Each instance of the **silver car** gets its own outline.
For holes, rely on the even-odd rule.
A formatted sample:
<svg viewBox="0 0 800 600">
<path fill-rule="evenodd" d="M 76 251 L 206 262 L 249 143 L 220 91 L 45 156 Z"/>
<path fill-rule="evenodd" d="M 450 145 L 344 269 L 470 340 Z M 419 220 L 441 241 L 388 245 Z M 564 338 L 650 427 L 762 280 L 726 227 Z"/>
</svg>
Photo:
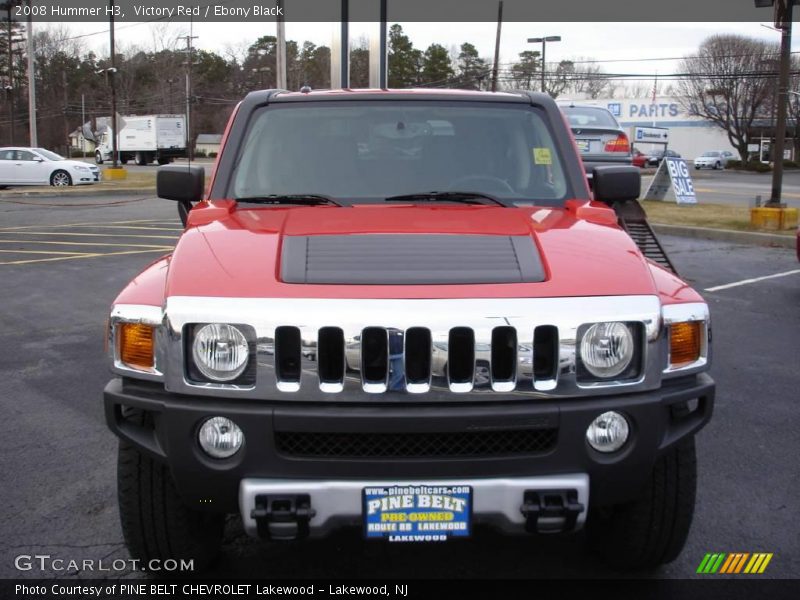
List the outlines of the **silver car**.
<svg viewBox="0 0 800 600">
<path fill-rule="evenodd" d="M 632 165 L 631 145 L 627 135 L 611 112 L 603 107 L 591 105 L 577 105 L 573 103 L 559 105 L 571 129 L 588 178 L 591 184 L 591 175 L 593 167 L 603 165 Z"/>
<path fill-rule="evenodd" d="M 700 156 L 694 159 L 694 163 L 695 169 L 707 168 L 711 168 L 716 170 L 725 168 L 728 161 L 734 158 L 734 154 L 729 151 L 707 151 Z"/>
</svg>

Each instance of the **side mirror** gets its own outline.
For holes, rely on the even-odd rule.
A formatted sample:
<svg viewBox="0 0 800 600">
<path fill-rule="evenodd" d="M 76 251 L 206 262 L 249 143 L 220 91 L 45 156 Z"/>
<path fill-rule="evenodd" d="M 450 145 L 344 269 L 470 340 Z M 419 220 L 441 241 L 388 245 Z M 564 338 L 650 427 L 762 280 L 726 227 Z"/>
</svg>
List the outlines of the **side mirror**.
<svg viewBox="0 0 800 600">
<path fill-rule="evenodd" d="M 204 169 L 199 166 L 179 166 L 171 165 L 159 167 L 157 171 L 157 196 L 161 198 L 186 203 L 198 202 L 202 200 L 204 189 Z"/>
<path fill-rule="evenodd" d="M 157 196 L 164 199 L 178 201 L 178 210 L 182 225 L 187 226 L 188 214 L 192 207 L 192 203 L 201 201 L 204 193 L 204 179 L 205 173 L 203 167 L 197 166 L 184 167 L 171 165 L 159 167 L 157 174 Z"/>
<path fill-rule="evenodd" d="M 40 157 L 36 156 L 33 159 L 33 161 L 39 163 L 43 163 L 44 161 L 44 159 Z"/>
<path fill-rule="evenodd" d="M 639 168 L 632 166 L 598 166 L 593 169 L 592 174 L 594 199 L 610 204 L 622 201 L 638 199 L 641 193 L 641 176 Z"/>
</svg>

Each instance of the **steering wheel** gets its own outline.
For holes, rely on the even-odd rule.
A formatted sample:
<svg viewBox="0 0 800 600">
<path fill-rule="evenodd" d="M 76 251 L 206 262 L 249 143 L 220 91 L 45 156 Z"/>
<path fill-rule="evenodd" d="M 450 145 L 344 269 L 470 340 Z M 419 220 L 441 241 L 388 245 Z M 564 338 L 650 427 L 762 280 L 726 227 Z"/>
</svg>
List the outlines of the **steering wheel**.
<svg viewBox="0 0 800 600">
<path fill-rule="evenodd" d="M 450 182 L 448 186 L 448 190 L 453 191 L 469 191 L 484 192 L 501 191 L 516 194 L 515 190 L 511 187 L 509 183 L 498 177 L 487 175 L 468 175 L 456 179 Z M 490 186 L 487 188 L 470 189 L 470 182 L 489 182 Z"/>
</svg>

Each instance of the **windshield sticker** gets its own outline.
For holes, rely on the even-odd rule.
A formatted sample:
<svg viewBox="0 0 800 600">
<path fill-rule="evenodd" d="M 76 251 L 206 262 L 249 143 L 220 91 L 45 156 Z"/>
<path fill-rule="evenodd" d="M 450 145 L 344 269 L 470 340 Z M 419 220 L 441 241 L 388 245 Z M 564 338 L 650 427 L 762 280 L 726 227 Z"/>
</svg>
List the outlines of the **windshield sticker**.
<svg viewBox="0 0 800 600">
<path fill-rule="evenodd" d="M 541 165 L 552 165 L 552 160 L 550 150 L 549 148 L 532 148 L 534 164 Z"/>
</svg>

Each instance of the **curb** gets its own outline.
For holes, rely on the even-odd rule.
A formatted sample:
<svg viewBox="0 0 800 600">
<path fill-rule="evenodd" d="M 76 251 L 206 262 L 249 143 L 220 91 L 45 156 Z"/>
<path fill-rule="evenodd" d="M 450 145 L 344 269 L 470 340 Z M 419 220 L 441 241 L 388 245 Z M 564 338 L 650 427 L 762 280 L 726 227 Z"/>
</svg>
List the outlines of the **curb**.
<svg viewBox="0 0 800 600">
<path fill-rule="evenodd" d="M 796 245 L 796 237 L 789 235 L 779 235 L 775 234 L 695 227 L 650 223 L 657 234 L 672 235 L 700 239 L 704 239 L 729 242 L 739 244 L 743 244 L 776 247 L 795 249 Z"/>
<path fill-rule="evenodd" d="M 4 198 L 24 198 L 47 197 L 58 197 L 66 199 L 73 197 L 77 198 L 88 197 L 126 195 L 150 195 L 155 196 L 155 188 L 135 188 L 113 189 L 91 189 L 78 191 L 65 194 L 46 190 L 18 191 L 0 192 L 0 201 Z"/>
</svg>

